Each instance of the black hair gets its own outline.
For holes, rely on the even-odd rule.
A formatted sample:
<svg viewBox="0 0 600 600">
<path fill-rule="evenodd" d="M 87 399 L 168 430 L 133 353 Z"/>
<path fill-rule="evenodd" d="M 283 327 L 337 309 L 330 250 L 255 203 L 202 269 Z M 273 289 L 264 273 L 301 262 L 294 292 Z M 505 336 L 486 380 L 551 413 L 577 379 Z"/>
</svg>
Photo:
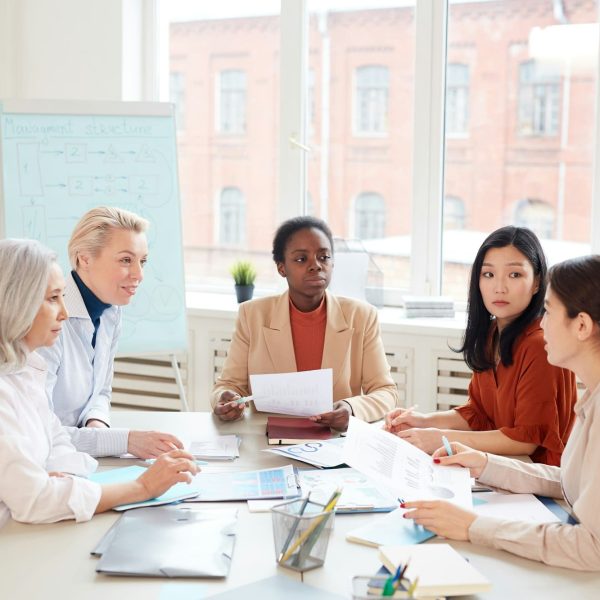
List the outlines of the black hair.
<svg viewBox="0 0 600 600">
<path fill-rule="evenodd" d="M 600 323 L 600 255 L 590 255 L 567 260 L 555 265 L 549 270 L 549 284 L 554 294 L 558 297 L 565 307 L 567 316 L 572 319 L 580 313 L 587 313 L 595 322 Z"/>
<path fill-rule="evenodd" d="M 533 296 L 527 308 L 513 321 L 503 328 L 499 338 L 499 352 L 502 363 L 507 366 L 512 364 L 512 353 L 514 342 L 527 326 L 542 314 L 546 287 L 547 263 L 542 247 L 537 237 L 531 230 L 522 227 L 506 226 L 495 231 L 486 238 L 478 251 L 473 264 L 470 278 L 466 327 L 462 345 L 456 352 L 462 352 L 466 363 L 473 371 L 480 372 L 495 367 L 494 356 L 489 353 L 489 334 L 492 316 L 485 306 L 480 289 L 480 279 L 483 261 L 488 250 L 512 245 L 523 254 L 533 267 L 534 274 L 538 279 L 538 290 Z"/>
<path fill-rule="evenodd" d="M 273 260 L 277 263 L 283 263 L 286 246 L 291 236 L 303 229 L 318 229 L 328 238 L 331 248 L 332 254 L 334 249 L 332 232 L 328 226 L 323 220 L 310 216 L 299 216 L 287 220 L 282 223 L 277 230 L 274 237 L 272 250 Z"/>
</svg>

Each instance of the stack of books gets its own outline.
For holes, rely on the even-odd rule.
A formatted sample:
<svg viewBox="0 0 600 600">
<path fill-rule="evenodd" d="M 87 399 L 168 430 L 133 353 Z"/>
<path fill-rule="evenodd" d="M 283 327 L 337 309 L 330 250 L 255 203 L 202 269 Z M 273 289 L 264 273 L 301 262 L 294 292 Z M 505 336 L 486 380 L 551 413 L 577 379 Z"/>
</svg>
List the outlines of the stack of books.
<svg viewBox="0 0 600 600">
<path fill-rule="evenodd" d="M 453 298 L 437 296 L 403 296 L 403 300 L 406 318 L 425 318 L 438 317 L 453 318 L 455 315 L 454 303 Z"/>
</svg>

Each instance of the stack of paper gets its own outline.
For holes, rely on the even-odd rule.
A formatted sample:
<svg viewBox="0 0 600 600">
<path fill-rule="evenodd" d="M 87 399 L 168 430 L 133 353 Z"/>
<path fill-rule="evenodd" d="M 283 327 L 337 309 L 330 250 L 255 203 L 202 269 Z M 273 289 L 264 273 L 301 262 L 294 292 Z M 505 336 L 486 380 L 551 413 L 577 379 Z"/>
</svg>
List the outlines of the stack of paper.
<svg viewBox="0 0 600 600">
<path fill-rule="evenodd" d="M 200 440 L 192 441 L 189 447 L 189 451 L 195 458 L 213 460 L 232 460 L 239 457 L 239 447 L 242 440 L 236 435 L 224 435 L 204 440 Z"/>
<path fill-rule="evenodd" d="M 448 317 L 452 318 L 455 316 L 454 303 L 453 299 L 448 297 L 420 296 L 409 296 L 407 295 L 403 297 L 403 302 L 405 309 L 405 316 L 408 318 L 414 318 L 419 317 L 423 318 L 438 317 Z"/>
</svg>

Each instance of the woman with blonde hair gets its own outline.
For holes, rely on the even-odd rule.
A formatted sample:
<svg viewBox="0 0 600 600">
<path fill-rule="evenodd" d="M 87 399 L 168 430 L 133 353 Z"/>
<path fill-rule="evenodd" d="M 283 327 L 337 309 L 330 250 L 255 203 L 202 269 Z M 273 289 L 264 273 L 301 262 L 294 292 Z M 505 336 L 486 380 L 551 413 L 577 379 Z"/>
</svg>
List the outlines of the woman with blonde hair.
<svg viewBox="0 0 600 600">
<path fill-rule="evenodd" d="M 173 450 L 164 454 L 134 482 L 101 486 L 80 476 L 89 475 L 97 466 L 96 460 L 72 447 L 68 434 L 48 406 L 45 390 L 45 364 L 35 350 L 53 344 L 60 335 L 68 316 L 63 300 L 64 280 L 54 254 L 37 242 L 28 240 L 1 240 L 0 245 L 0 378 L 0 527 L 10 516 L 21 522 L 46 523 L 67 519 L 86 521 L 95 513 L 102 512 L 120 504 L 142 501 L 162 494 L 177 482 L 191 481 L 191 475 L 198 472 L 192 456 L 181 450 Z"/>
<path fill-rule="evenodd" d="M 176 437 L 165 433 L 110 429 L 110 407 L 114 360 L 121 328 L 121 306 L 129 304 L 143 278 L 143 270 L 147 260 L 148 248 L 145 232 L 149 222 L 133 213 L 119 208 L 102 206 L 88 211 L 76 225 L 68 245 L 68 252 L 72 270 L 66 281 L 65 302 L 69 315 L 55 344 L 40 351 L 48 366 L 47 393 L 50 405 L 64 426 L 69 427 L 74 445 L 80 450 L 95 456 L 119 455 L 128 452 L 143 458 L 152 458 L 182 445 Z"/>
</svg>

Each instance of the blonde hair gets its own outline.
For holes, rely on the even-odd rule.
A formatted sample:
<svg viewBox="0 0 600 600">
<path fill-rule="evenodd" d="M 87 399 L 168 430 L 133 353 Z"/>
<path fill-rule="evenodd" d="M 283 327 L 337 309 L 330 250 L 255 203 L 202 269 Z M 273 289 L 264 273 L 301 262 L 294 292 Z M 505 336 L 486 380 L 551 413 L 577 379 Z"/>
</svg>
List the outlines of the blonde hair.
<svg viewBox="0 0 600 600">
<path fill-rule="evenodd" d="M 0 373 L 13 372 L 23 367 L 27 358 L 28 350 L 23 340 L 29 331 L 45 297 L 51 269 L 56 260 L 56 254 L 35 240 L 5 239 L 0 242 Z"/>
<path fill-rule="evenodd" d="M 115 207 L 99 206 L 85 213 L 75 227 L 68 244 L 68 253 L 71 266 L 75 271 L 79 264 L 79 253 L 87 253 L 94 257 L 98 256 L 102 249 L 108 242 L 114 229 L 118 229 L 140 233 L 145 232 L 149 225 L 148 221 L 132 212 Z"/>
</svg>

